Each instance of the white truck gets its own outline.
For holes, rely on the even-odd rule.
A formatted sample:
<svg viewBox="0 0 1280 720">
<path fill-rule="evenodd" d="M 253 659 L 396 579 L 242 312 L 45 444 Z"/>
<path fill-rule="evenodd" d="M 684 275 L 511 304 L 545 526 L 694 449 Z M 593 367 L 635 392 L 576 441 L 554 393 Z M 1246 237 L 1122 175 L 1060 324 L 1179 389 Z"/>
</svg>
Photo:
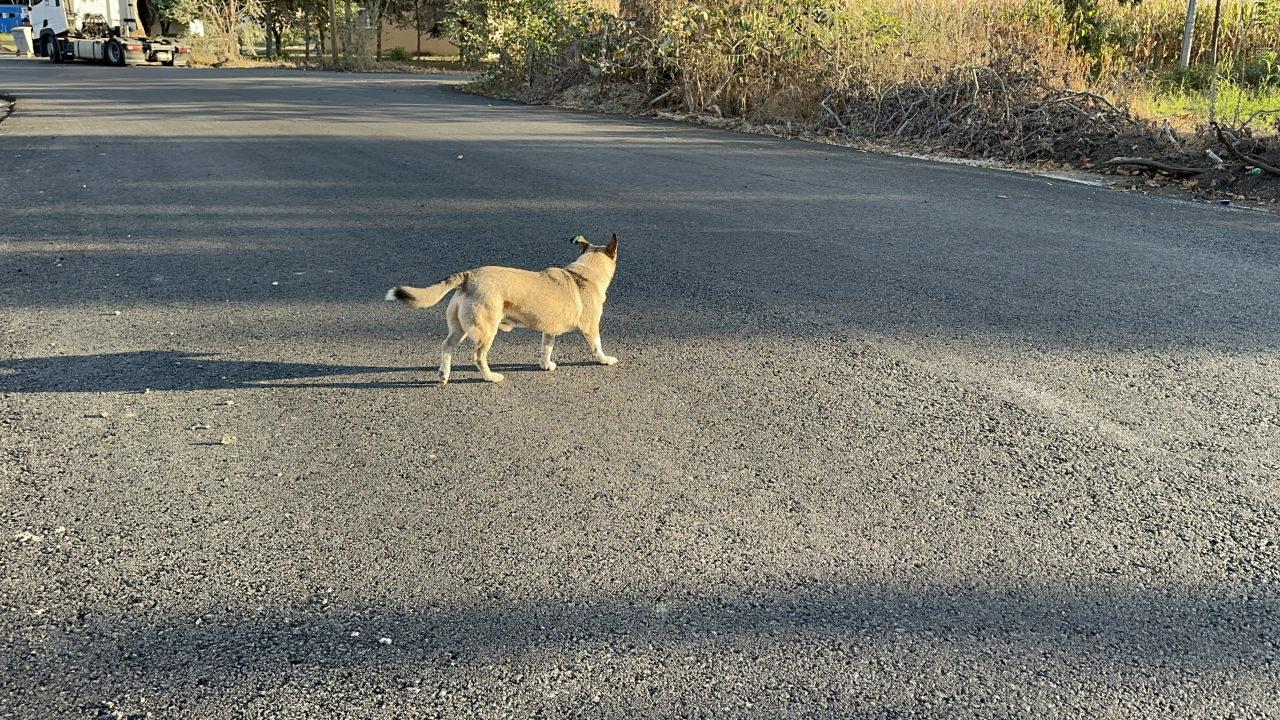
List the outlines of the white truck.
<svg viewBox="0 0 1280 720">
<path fill-rule="evenodd" d="M 41 0 L 30 7 L 29 16 L 37 52 L 56 63 L 66 62 L 78 59 L 115 65 L 159 64 L 184 66 L 190 63 L 190 47 L 175 40 L 163 38 L 149 38 L 141 31 L 136 0 Z"/>
</svg>

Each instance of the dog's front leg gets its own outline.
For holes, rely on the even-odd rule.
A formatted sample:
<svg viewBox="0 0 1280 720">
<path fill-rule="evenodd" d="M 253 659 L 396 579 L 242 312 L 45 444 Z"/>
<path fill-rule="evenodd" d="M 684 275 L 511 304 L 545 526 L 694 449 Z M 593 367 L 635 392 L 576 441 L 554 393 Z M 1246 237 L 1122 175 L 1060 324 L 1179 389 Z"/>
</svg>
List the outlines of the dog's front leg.
<svg viewBox="0 0 1280 720">
<path fill-rule="evenodd" d="M 547 333 L 542 333 L 542 339 L 541 352 L 542 352 L 540 365 L 543 370 L 552 371 L 556 369 L 557 365 L 551 359 L 556 337 Z"/>
</svg>

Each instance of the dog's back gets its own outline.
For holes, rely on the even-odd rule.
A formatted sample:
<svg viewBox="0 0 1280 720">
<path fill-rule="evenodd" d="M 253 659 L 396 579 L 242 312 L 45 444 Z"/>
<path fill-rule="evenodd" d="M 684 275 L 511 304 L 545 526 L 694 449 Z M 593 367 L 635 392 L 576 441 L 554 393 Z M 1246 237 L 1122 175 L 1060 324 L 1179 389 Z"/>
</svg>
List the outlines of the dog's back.
<svg viewBox="0 0 1280 720">
<path fill-rule="evenodd" d="M 582 303 L 577 283 L 571 274 L 560 268 L 550 268 L 539 272 L 499 266 L 487 266 L 471 271 L 469 279 L 459 291 L 473 307 L 489 310 L 513 325 L 557 335 L 576 329 L 581 312 Z"/>
</svg>

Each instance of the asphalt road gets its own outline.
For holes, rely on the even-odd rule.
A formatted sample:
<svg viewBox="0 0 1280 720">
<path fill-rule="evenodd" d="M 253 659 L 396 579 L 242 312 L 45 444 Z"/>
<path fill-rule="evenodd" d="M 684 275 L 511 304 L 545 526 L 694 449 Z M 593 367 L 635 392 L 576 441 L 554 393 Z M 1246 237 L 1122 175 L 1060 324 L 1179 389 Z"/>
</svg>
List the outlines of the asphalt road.
<svg viewBox="0 0 1280 720">
<path fill-rule="evenodd" d="M 670 124 L 524 107 L 461 94 L 452 78 L 102 67 L 0 61 L 0 91 L 19 96 L 16 112 L 0 126 L 0 717 L 319 718 L 517 717 L 1280 718 L 1280 221 L 1276 216 L 1163 200 L 1022 175 L 922 162 Z M 434 384 L 444 308 L 414 311 L 381 299 L 393 282 L 423 283 L 481 263 L 539 268 L 571 260 L 573 234 L 598 239 L 621 235 L 620 273 L 605 310 L 605 349 L 622 362 L 599 368 L 578 338 L 560 342 L 555 373 L 537 371 L 538 337 L 524 330 L 501 336 L 490 358 L 508 381 L 483 385 L 460 363 L 448 388 Z"/>
</svg>

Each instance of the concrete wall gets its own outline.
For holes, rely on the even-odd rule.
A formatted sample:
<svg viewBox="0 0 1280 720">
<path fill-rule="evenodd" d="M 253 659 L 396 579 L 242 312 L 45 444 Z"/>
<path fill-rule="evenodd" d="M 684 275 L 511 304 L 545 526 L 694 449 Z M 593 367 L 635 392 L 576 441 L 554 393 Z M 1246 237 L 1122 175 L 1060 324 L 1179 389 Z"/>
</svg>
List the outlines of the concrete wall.
<svg viewBox="0 0 1280 720">
<path fill-rule="evenodd" d="M 383 28 L 382 45 L 384 53 L 395 47 L 402 47 L 411 53 L 415 53 L 417 46 L 417 32 L 412 28 L 395 28 L 388 26 Z M 458 54 L 457 46 L 442 38 L 434 38 L 423 34 L 421 47 L 423 54 L 437 56 L 453 56 Z"/>
</svg>

